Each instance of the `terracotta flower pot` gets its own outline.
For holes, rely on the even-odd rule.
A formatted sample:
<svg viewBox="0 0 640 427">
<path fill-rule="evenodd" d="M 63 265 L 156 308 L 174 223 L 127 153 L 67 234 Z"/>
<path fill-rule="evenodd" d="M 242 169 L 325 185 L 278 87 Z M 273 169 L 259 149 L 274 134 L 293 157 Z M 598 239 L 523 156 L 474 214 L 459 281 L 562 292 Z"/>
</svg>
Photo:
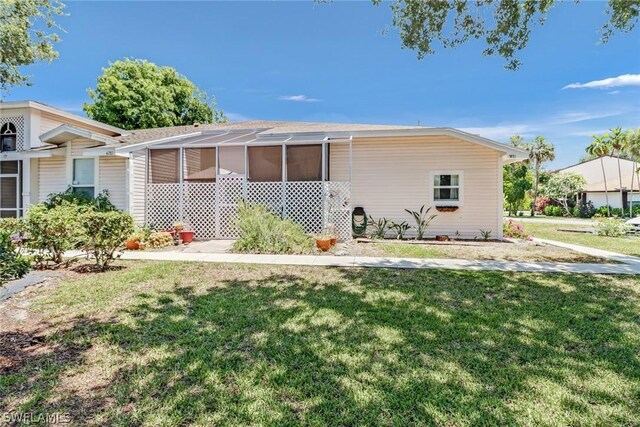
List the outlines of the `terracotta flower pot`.
<svg viewBox="0 0 640 427">
<path fill-rule="evenodd" d="M 317 239 L 316 242 L 316 246 L 321 250 L 324 252 L 328 251 L 330 249 L 331 245 L 331 240 L 329 239 Z"/>
<path fill-rule="evenodd" d="M 183 242 L 184 244 L 188 244 L 192 242 L 194 238 L 194 232 L 192 231 L 181 231 L 180 233 L 179 231 L 180 238 Z"/>
<path fill-rule="evenodd" d="M 331 246 L 335 246 L 337 242 L 337 238 L 336 237 L 332 237 L 330 240 L 330 244 Z"/>
<path fill-rule="evenodd" d="M 135 239 L 130 239 L 126 240 L 126 249 L 129 250 L 138 250 L 139 248 L 139 241 Z"/>
</svg>

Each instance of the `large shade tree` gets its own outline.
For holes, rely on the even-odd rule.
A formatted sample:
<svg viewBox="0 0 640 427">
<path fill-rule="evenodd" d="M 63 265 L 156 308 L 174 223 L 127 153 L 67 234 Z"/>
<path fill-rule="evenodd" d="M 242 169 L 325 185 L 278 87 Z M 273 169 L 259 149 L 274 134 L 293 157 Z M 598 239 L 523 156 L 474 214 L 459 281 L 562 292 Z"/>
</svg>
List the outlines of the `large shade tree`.
<svg viewBox="0 0 640 427">
<path fill-rule="evenodd" d="M 193 124 L 198 123 L 215 123 L 227 121 L 225 114 L 216 108 L 215 98 L 210 97 L 184 76 L 180 74 L 173 68 L 166 66 L 160 66 L 146 60 L 138 59 L 125 59 L 111 63 L 98 78 L 96 88 L 88 91 L 91 102 L 84 105 L 84 110 L 90 118 L 128 130 Z"/>
<path fill-rule="evenodd" d="M 483 54 L 487 56 L 498 56 L 506 59 L 506 69 L 516 70 L 521 63 L 516 54 L 527 46 L 533 28 L 537 25 L 543 25 L 550 10 L 556 2 L 552 0 L 457 0 L 437 1 L 415 0 L 393 0 L 390 5 L 393 15 L 392 23 L 399 31 L 403 47 L 416 51 L 419 59 L 434 54 L 439 44 L 442 48 L 451 48 L 478 39 L 484 45 Z M 601 42 L 607 42 L 615 31 L 626 33 L 633 30 L 640 13 L 640 0 L 609 0 L 606 9 L 608 19 L 601 28 Z M 381 0 L 371 0 L 376 5 L 388 3 Z"/>
<path fill-rule="evenodd" d="M 507 164 L 503 168 L 503 191 L 506 207 L 510 215 L 516 215 L 518 211 L 523 208 L 526 200 L 527 194 L 533 187 L 533 178 L 530 169 L 530 164 L 529 159 L 525 161 Z M 525 141 L 520 135 L 511 137 L 511 142 L 514 146 L 528 151 L 531 145 Z"/>
<path fill-rule="evenodd" d="M 28 85 L 32 84 L 31 76 L 24 74 L 21 67 L 40 62 L 51 62 L 59 56 L 53 45 L 60 41 L 59 33 L 61 29 L 56 22 L 57 17 L 63 15 L 64 4 L 56 0 L 0 0 L 0 91 L 4 92 L 15 86 Z"/>
<path fill-rule="evenodd" d="M 586 180 L 582 175 L 575 173 L 557 173 L 552 175 L 544 186 L 543 191 L 545 195 L 555 200 L 561 204 L 569 216 L 572 214 L 569 208 L 569 201 L 583 191 L 586 184 Z"/>
</svg>

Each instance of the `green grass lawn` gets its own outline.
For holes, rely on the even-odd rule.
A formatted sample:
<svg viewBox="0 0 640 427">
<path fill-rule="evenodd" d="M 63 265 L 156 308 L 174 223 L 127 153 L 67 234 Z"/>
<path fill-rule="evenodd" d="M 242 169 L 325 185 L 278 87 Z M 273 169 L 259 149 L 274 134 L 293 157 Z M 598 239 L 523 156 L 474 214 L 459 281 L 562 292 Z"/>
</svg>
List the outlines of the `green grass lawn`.
<svg viewBox="0 0 640 427">
<path fill-rule="evenodd" d="M 70 413 L 77 425 L 373 425 L 640 425 L 640 279 L 636 277 L 485 272 L 254 266 L 183 263 L 126 263 L 126 270 L 70 278 L 55 288 L 41 289 L 31 296 L 27 320 L 4 325 L 0 346 L 5 365 L 0 365 L 0 412 Z M 6 346 L 23 338 L 30 346 Z"/>
<path fill-rule="evenodd" d="M 593 228 L 592 224 L 583 226 L 578 225 L 546 224 L 539 222 L 522 222 L 524 229 L 535 237 L 560 241 L 562 242 L 587 246 L 600 249 L 636 256 L 640 256 L 640 237 L 614 237 L 598 236 L 593 234 L 557 231 L 559 228 L 566 229 L 576 229 Z"/>
</svg>

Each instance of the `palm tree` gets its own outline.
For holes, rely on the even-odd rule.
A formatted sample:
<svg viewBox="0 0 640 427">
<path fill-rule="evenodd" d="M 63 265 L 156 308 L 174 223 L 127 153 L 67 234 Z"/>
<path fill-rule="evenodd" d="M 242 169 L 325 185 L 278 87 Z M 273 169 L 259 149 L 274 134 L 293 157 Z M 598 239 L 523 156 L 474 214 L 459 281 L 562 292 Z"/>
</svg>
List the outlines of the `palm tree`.
<svg viewBox="0 0 640 427">
<path fill-rule="evenodd" d="M 548 142 L 541 136 L 536 136 L 529 149 L 529 159 L 533 165 L 535 174 L 533 203 L 531 209 L 531 216 L 535 216 L 535 205 L 538 195 L 539 181 L 542 164 L 546 161 L 551 161 L 555 159 L 555 153 L 554 146 Z"/>
<path fill-rule="evenodd" d="M 611 133 L 607 135 L 610 145 L 612 149 L 612 154 L 616 155 L 618 167 L 619 181 L 620 198 L 622 210 L 622 216 L 624 219 L 625 213 L 625 207 L 623 203 L 623 187 L 621 170 L 620 157 L 623 152 L 625 147 L 626 133 L 622 131 L 620 127 L 614 129 L 610 129 Z"/>
<path fill-rule="evenodd" d="M 638 176 L 638 161 L 640 161 L 640 129 L 635 130 L 629 130 L 625 133 L 624 146 L 624 150 L 627 154 L 629 158 L 633 163 L 630 193 L 630 217 L 633 217 L 633 191 L 634 181 L 637 177 L 639 186 L 640 188 L 640 176 Z"/>
<path fill-rule="evenodd" d="M 592 156 L 600 158 L 603 176 L 605 191 L 605 196 L 607 208 L 607 216 L 610 216 L 610 208 L 608 196 L 608 192 L 606 176 L 603 159 L 604 156 L 610 155 L 611 151 L 611 147 L 608 139 L 606 135 L 600 136 L 592 135 L 593 141 L 586 149 L 587 153 Z"/>
</svg>

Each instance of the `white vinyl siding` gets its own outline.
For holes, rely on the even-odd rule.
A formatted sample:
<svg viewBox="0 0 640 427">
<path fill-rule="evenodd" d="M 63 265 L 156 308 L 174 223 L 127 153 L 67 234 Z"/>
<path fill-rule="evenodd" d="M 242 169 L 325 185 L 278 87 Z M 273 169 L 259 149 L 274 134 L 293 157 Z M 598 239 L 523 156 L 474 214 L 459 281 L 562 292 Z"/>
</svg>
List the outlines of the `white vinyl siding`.
<svg viewBox="0 0 640 427">
<path fill-rule="evenodd" d="M 126 207 L 127 190 L 126 192 L 126 158 L 116 157 L 99 157 L 99 181 L 97 194 L 104 190 L 108 191 L 111 202 L 115 205 L 117 209 L 124 210 Z"/>
<path fill-rule="evenodd" d="M 465 238 L 472 238 L 480 235 L 480 229 L 492 231 L 492 237 L 500 238 L 502 230 L 498 229 L 501 218 L 498 213 L 502 193 L 499 184 L 501 173 L 499 162 L 501 152 L 447 136 L 428 137 L 382 138 L 370 139 L 353 139 L 352 180 L 352 206 L 362 206 L 374 219 L 385 217 L 396 222 L 408 221 L 413 226 L 411 217 L 403 209 L 417 210 L 423 205 L 434 206 L 431 211 L 437 215 L 426 235 L 445 234 L 453 236 L 457 230 Z M 460 185 L 464 192 L 464 205 L 454 212 L 437 212 L 432 201 L 433 188 L 429 181 L 431 172 L 448 170 L 461 172 Z M 333 144 L 330 149 L 330 180 L 349 181 L 349 146 L 345 144 Z"/>
<path fill-rule="evenodd" d="M 130 212 L 137 224 L 143 224 L 145 219 L 145 174 L 146 150 L 134 152 L 131 154 L 130 165 L 130 183 L 129 206 Z"/>
<path fill-rule="evenodd" d="M 71 146 L 70 153 L 72 158 L 85 157 L 83 154 L 83 150 L 94 147 L 99 146 L 98 142 L 85 139 L 76 139 L 71 142 Z"/>
<path fill-rule="evenodd" d="M 63 157 L 54 157 L 50 158 L 44 158 L 38 159 L 38 203 L 46 200 L 49 194 L 62 192 L 68 187 L 67 178 L 67 172 L 66 159 Z"/>
</svg>

